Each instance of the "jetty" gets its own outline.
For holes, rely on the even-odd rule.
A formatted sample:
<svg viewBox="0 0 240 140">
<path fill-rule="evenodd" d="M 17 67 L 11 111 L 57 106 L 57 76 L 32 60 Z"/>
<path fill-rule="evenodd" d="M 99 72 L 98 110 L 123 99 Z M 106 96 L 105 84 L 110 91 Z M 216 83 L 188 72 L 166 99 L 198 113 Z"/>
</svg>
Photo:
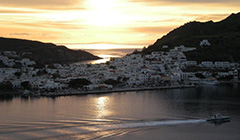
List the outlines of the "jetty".
<svg viewBox="0 0 240 140">
<path fill-rule="evenodd" d="M 97 94 L 113 93 L 120 92 L 124 92 L 139 91 L 156 90 L 172 89 L 185 88 L 192 88 L 196 86 L 194 85 L 178 85 L 176 86 L 168 86 L 154 87 L 150 87 L 134 88 L 127 88 L 121 89 L 115 88 L 117 89 L 100 90 L 84 91 L 72 90 L 68 90 L 56 92 L 47 92 L 41 93 L 41 96 L 63 96 L 76 95 L 80 95 Z"/>
</svg>

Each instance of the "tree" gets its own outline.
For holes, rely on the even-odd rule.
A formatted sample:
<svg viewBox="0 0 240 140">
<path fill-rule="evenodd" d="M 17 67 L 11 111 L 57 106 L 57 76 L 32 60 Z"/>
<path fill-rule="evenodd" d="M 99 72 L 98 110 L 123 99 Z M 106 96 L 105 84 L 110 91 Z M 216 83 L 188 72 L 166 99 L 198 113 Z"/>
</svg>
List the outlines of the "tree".
<svg viewBox="0 0 240 140">
<path fill-rule="evenodd" d="M 34 65 L 35 70 L 36 69 L 40 69 L 45 68 L 45 65 L 40 63 L 36 63 L 38 64 Z"/>
<path fill-rule="evenodd" d="M 23 87 L 23 89 L 30 89 L 31 88 L 31 84 L 30 86 L 29 81 L 23 81 L 25 82 L 21 82 L 21 87 Z"/>
<path fill-rule="evenodd" d="M 40 70 L 37 72 L 37 76 L 41 76 L 47 74 L 47 72 L 44 68 L 43 70 Z"/>
<path fill-rule="evenodd" d="M 233 75 L 227 75 L 229 76 L 224 76 L 217 79 L 217 80 L 224 81 L 229 81 L 233 79 Z"/>
<path fill-rule="evenodd" d="M 0 90 L 5 91 L 11 91 L 13 88 L 13 86 L 11 82 L 9 81 L 4 82 L 0 83 Z"/>
<path fill-rule="evenodd" d="M 13 68 L 21 68 L 22 66 L 23 65 L 19 62 L 15 62 L 15 66 L 14 64 Z"/>
<path fill-rule="evenodd" d="M 126 81 L 130 79 L 126 77 L 124 77 L 122 81 L 126 82 Z"/>
<path fill-rule="evenodd" d="M 111 66 L 108 68 L 115 69 L 116 69 L 116 66 Z"/>
<path fill-rule="evenodd" d="M 140 52 L 140 50 L 139 52 L 136 48 L 133 53 L 134 54 L 139 54 Z"/>
<path fill-rule="evenodd" d="M 53 79 L 59 78 L 60 76 L 60 74 L 56 73 L 55 72 L 52 76 Z"/>
<path fill-rule="evenodd" d="M 1 59 L 0 61 L 0 67 L 6 67 L 6 66 L 2 61 Z"/>
<path fill-rule="evenodd" d="M 142 49 L 142 51 L 146 50 L 147 49 L 145 45 Z"/>
<path fill-rule="evenodd" d="M 121 82 L 117 80 L 109 79 L 103 82 L 106 84 L 116 86 L 116 85 L 121 84 Z"/>
<path fill-rule="evenodd" d="M 56 69 L 56 67 L 52 64 L 47 65 L 47 67 L 51 69 Z"/>
<path fill-rule="evenodd" d="M 202 79 L 206 77 L 204 75 L 200 73 L 196 73 L 195 76 Z"/>
<path fill-rule="evenodd" d="M 13 74 L 19 78 L 21 76 L 21 72 L 16 72 Z"/>
<path fill-rule="evenodd" d="M 213 77 L 217 77 L 218 75 L 217 71 L 216 73 L 215 71 L 212 75 Z"/>
<path fill-rule="evenodd" d="M 82 79 L 74 79 L 69 82 L 69 87 L 76 88 L 80 88 L 78 87 L 82 88 L 83 86 L 91 84 L 91 82 L 89 80 L 81 78 Z"/>
</svg>

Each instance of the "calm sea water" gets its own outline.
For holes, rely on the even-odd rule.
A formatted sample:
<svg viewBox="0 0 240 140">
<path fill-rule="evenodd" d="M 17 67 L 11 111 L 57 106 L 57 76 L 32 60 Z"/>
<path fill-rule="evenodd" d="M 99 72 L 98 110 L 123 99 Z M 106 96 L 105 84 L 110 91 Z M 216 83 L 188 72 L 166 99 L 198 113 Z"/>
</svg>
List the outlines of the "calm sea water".
<svg viewBox="0 0 240 140">
<path fill-rule="evenodd" d="M 0 103 L 0 140 L 35 139 L 65 140 L 92 139 L 96 139 L 137 140 L 141 139 L 152 140 L 227 140 L 240 140 L 240 89 L 238 84 L 233 85 L 217 86 L 208 86 L 186 89 L 177 89 L 131 92 L 115 93 L 109 94 L 61 97 L 51 98 L 42 97 L 38 98 L 23 98 L 17 97 L 1 98 Z M 207 116 L 217 112 L 231 116 L 231 122 L 216 125 L 208 123 L 204 120 Z"/>
<path fill-rule="evenodd" d="M 80 63 L 87 63 L 96 64 L 105 63 L 110 60 L 110 58 L 118 57 L 122 57 L 128 54 L 134 53 L 133 52 L 137 49 L 135 48 L 129 48 L 125 49 L 102 49 L 104 50 L 100 49 L 86 49 L 84 50 L 93 54 L 102 58 L 102 59 L 96 60 L 84 61 Z M 140 50 L 142 49 L 138 49 L 136 50 Z"/>
<path fill-rule="evenodd" d="M 128 54 L 130 54 L 136 50 L 142 50 L 143 47 L 147 45 L 136 45 L 118 44 L 81 44 L 77 43 L 75 44 L 57 44 L 59 45 L 63 45 L 71 49 L 80 50 L 78 49 L 84 50 L 102 58 L 103 59 L 98 60 L 88 61 L 80 62 L 83 63 L 88 63 L 95 64 L 104 63 L 110 60 L 111 57 L 122 57 Z"/>
</svg>

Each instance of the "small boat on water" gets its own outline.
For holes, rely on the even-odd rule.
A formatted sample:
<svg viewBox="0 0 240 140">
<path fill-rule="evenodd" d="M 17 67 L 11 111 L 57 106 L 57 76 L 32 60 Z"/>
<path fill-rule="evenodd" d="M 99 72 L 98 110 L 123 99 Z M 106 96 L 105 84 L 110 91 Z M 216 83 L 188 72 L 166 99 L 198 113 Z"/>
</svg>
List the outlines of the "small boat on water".
<svg viewBox="0 0 240 140">
<path fill-rule="evenodd" d="M 215 114 L 211 116 L 206 119 L 208 122 L 218 123 L 225 122 L 229 122 L 230 120 L 230 116 L 224 116 L 219 113 Z"/>
</svg>

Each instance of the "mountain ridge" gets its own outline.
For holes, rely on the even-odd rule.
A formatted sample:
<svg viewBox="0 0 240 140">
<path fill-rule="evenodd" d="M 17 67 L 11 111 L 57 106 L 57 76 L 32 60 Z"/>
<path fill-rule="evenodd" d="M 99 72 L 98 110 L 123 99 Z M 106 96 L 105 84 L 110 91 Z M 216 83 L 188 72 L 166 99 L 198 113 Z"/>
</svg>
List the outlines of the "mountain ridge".
<svg viewBox="0 0 240 140">
<path fill-rule="evenodd" d="M 225 19 L 218 22 L 209 21 L 205 22 L 201 22 L 195 21 L 189 22 L 171 31 L 166 35 L 159 39 L 152 45 L 142 51 L 144 54 L 153 52 L 154 51 L 164 51 L 162 48 L 163 45 L 168 45 L 170 50 L 176 46 L 184 45 L 187 47 L 196 47 L 197 51 L 187 52 L 185 54 L 189 60 L 204 61 L 224 61 L 222 60 L 229 61 L 240 62 L 240 55 L 238 55 L 240 52 L 240 13 L 232 14 Z M 206 47 L 202 48 L 200 45 L 200 42 L 205 39 L 209 40 L 212 45 L 210 47 Z"/>
<path fill-rule="evenodd" d="M 20 54 L 29 53 L 31 53 L 31 55 L 26 56 L 35 61 L 38 63 L 44 64 L 63 63 L 68 63 L 81 61 L 86 60 L 92 60 L 99 59 L 99 57 L 95 56 L 94 55 L 82 50 L 71 50 L 64 46 L 59 46 L 52 43 L 45 43 L 38 41 L 28 40 L 24 39 L 8 38 L 0 37 L 0 51 L 14 51 Z"/>
</svg>

